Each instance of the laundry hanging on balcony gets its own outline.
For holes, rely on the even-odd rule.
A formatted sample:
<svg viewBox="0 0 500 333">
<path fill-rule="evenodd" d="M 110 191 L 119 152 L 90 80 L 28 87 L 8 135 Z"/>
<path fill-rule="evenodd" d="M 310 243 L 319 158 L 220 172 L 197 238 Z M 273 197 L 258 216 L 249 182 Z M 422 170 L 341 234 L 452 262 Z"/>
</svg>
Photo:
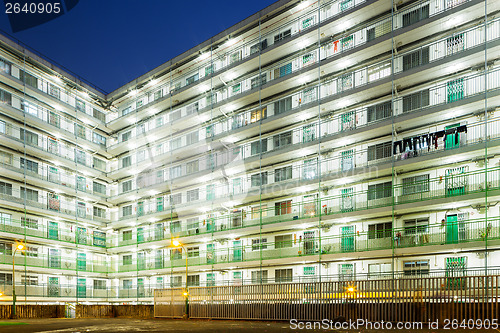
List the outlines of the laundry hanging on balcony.
<svg viewBox="0 0 500 333">
<path fill-rule="evenodd" d="M 420 149 L 427 147 L 428 152 L 431 148 L 432 144 L 436 150 L 439 144 L 439 139 L 443 137 L 443 142 L 446 143 L 449 136 L 454 136 L 454 141 L 455 145 L 459 145 L 459 133 L 467 133 L 467 125 L 462 125 L 456 127 L 431 133 L 421 135 L 393 142 L 393 156 L 399 153 L 403 153 L 409 150 L 415 153 Z"/>
</svg>

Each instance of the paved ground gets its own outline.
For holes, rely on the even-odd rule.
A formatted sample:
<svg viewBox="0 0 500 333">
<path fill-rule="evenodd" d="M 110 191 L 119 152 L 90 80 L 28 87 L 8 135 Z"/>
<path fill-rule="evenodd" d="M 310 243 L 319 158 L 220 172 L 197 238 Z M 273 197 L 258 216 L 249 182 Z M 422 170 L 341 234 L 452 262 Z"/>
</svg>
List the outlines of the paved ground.
<svg viewBox="0 0 500 333">
<path fill-rule="evenodd" d="M 212 321 L 196 320 L 169 320 L 165 319 L 147 320 L 113 318 L 109 319 L 64 319 L 0 320 L 0 333 L 76 333 L 97 332 L 101 333 L 128 332 L 218 332 L 216 333 L 233 332 L 243 333 L 250 332 L 266 333 L 283 332 L 326 332 L 330 331 L 341 332 L 390 332 L 381 330 L 374 331 L 364 330 L 347 331 L 337 330 L 314 330 L 300 329 L 291 330 L 289 322 L 269 322 L 216 320 Z M 404 332 L 430 332 L 437 333 L 452 332 L 456 333 L 475 332 L 489 332 L 498 333 L 500 330 L 493 329 L 480 331 L 476 330 L 430 330 L 425 328 L 420 330 L 400 330 Z"/>
</svg>

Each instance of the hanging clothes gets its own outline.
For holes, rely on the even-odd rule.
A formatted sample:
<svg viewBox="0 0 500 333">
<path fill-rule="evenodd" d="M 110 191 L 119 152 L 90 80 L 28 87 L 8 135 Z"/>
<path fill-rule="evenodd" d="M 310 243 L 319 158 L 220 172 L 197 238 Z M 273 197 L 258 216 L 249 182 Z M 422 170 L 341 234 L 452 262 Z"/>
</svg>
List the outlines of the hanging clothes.
<svg viewBox="0 0 500 333">
<path fill-rule="evenodd" d="M 393 144 L 393 155 L 396 155 L 397 153 L 397 149 L 399 146 L 399 153 L 402 153 L 403 151 L 402 145 L 402 141 L 395 141 Z"/>
</svg>

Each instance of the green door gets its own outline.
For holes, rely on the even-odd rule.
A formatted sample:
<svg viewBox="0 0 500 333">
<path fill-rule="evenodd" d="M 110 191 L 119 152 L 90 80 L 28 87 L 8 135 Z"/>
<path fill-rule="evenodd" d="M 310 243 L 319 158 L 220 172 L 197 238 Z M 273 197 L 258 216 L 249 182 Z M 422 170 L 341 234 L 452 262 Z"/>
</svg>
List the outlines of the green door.
<svg viewBox="0 0 500 333">
<path fill-rule="evenodd" d="M 464 98 L 464 94 L 465 88 L 464 81 L 463 77 L 458 79 L 447 82 L 447 102 L 449 103 L 460 100 Z"/>
<path fill-rule="evenodd" d="M 144 279 L 145 278 L 138 278 L 137 281 L 137 296 L 140 297 L 145 297 Z"/>
<path fill-rule="evenodd" d="M 445 150 L 449 150 L 451 149 L 458 148 L 460 145 L 460 133 L 456 133 L 456 134 L 447 135 L 445 143 Z M 445 129 L 446 130 L 458 127 L 461 125 L 459 124 L 453 124 L 455 125 L 446 126 Z"/>
<path fill-rule="evenodd" d="M 144 228 L 141 227 L 137 229 L 137 242 L 140 243 L 144 242 Z"/>
<path fill-rule="evenodd" d="M 459 239 L 458 221 L 458 217 L 455 213 L 455 215 L 447 215 L 446 220 L 446 243 L 457 243 Z"/>
<path fill-rule="evenodd" d="M 58 231 L 58 223 L 56 222 L 49 221 L 48 228 L 48 238 L 51 239 L 56 240 L 59 238 Z"/>
<path fill-rule="evenodd" d="M 459 289 L 464 289 L 466 281 L 465 279 L 466 265 L 466 257 L 455 257 L 451 258 L 446 258 L 446 275 L 447 279 L 448 289 L 454 290 Z"/>
<path fill-rule="evenodd" d="M 466 166 L 446 170 L 445 180 L 446 196 L 450 197 L 451 196 L 463 195 L 466 192 L 467 178 L 466 174 L 467 168 Z"/>
<path fill-rule="evenodd" d="M 214 264 L 215 262 L 215 245 L 212 243 L 208 244 L 207 245 L 207 254 L 206 252 L 207 262 L 209 264 Z"/>
<path fill-rule="evenodd" d="M 342 234 L 341 243 L 341 248 L 342 252 L 350 252 L 354 251 L 355 247 L 354 236 L 354 226 L 344 226 L 346 227 L 341 227 L 341 236 Z"/>
<path fill-rule="evenodd" d="M 86 262 L 87 264 L 86 257 L 86 253 L 78 253 L 77 256 L 77 263 L 78 271 L 86 271 Z"/>
<path fill-rule="evenodd" d="M 237 240 L 239 241 L 233 241 L 233 261 L 241 261 L 242 259 L 242 252 L 243 254 L 242 248 L 242 244 L 241 240 Z"/>
<path fill-rule="evenodd" d="M 47 290 L 49 298 L 50 297 L 58 297 L 60 293 L 59 284 L 59 278 L 57 277 L 49 277 L 48 280 L 48 290 Z"/>
<path fill-rule="evenodd" d="M 142 201 L 137 203 L 137 216 L 143 216 L 144 214 L 144 201 L 143 203 Z"/>
<path fill-rule="evenodd" d="M 145 258 L 145 254 L 144 252 L 140 252 L 138 253 L 137 254 L 137 269 L 140 270 L 144 270 L 146 267 Z"/>
<path fill-rule="evenodd" d="M 80 244 L 87 244 L 87 233 L 86 229 L 87 228 L 77 227 L 77 243 Z"/>
<path fill-rule="evenodd" d="M 77 297 L 80 298 L 86 298 L 86 293 L 87 295 L 86 288 L 86 279 L 84 278 L 78 278 L 77 283 Z"/>
<path fill-rule="evenodd" d="M 211 214 L 207 217 L 207 221 L 206 226 L 207 232 L 214 232 L 215 230 L 215 220 L 212 216 L 211 218 Z"/>
</svg>

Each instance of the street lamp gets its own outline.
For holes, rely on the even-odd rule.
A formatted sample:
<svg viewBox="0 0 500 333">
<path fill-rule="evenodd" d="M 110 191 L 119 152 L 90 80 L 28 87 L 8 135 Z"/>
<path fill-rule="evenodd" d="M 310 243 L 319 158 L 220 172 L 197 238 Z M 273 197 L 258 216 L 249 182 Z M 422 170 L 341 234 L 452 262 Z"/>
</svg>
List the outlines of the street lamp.
<svg viewBox="0 0 500 333">
<path fill-rule="evenodd" d="M 12 258 L 12 292 L 13 300 L 11 314 L 11 319 L 15 319 L 17 318 L 16 311 L 16 303 L 15 282 L 15 255 L 17 251 L 18 250 L 22 251 L 26 248 L 24 244 L 20 243 L 18 243 L 15 248 Z"/>
<path fill-rule="evenodd" d="M 188 256 L 187 251 L 183 244 L 176 239 L 172 241 L 172 243 L 173 247 L 177 247 L 177 248 L 181 247 L 185 253 L 185 280 L 186 278 L 185 286 L 185 290 L 183 291 L 183 295 L 185 298 L 185 315 L 186 319 L 188 316 L 188 296 L 189 298 L 188 289 Z"/>
</svg>

